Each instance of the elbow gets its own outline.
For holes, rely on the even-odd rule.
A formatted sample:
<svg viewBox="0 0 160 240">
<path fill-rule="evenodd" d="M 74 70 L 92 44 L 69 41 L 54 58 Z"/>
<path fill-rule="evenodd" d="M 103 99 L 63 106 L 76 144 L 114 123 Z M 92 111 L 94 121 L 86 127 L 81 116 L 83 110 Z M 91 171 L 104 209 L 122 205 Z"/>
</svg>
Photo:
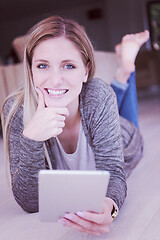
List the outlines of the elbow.
<svg viewBox="0 0 160 240">
<path fill-rule="evenodd" d="M 28 213 L 35 213 L 39 211 L 38 203 L 37 203 L 30 201 L 24 200 L 26 201 L 22 201 L 17 198 L 15 198 L 15 199 L 18 204 L 23 210 L 24 211 Z"/>
<path fill-rule="evenodd" d="M 18 192 L 13 189 L 13 193 L 14 197 L 15 200 L 18 204 L 25 212 L 30 213 L 35 213 L 39 211 L 38 196 L 37 196 L 34 194 L 31 195 L 31 196 L 27 194 L 22 194 L 22 192 Z"/>
</svg>

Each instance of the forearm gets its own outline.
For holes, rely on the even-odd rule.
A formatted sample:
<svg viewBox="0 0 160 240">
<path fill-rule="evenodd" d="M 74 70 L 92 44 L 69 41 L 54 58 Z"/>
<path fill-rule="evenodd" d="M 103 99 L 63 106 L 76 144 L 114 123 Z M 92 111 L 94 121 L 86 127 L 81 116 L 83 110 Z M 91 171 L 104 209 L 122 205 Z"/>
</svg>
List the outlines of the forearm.
<svg viewBox="0 0 160 240">
<path fill-rule="evenodd" d="M 120 209 L 123 203 L 126 196 L 126 192 L 127 190 L 123 166 L 124 166 L 124 162 L 122 142 L 121 129 L 115 96 L 111 95 L 106 101 L 105 108 L 100 111 L 100 108 L 98 108 L 99 114 L 101 117 L 101 121 L 97 127 L 95 125 L 93 129 L 97 129 L 97 133 L 94 137 L 94 142 L 93 140 L 95 152 L 96 168 L 102 170 L 106 170 L 110 172 L 110 182 L 108 188 L 107 196 L 114 200 Z M 97 125 L 97 121 L 95 121 L 96 125 Z"/>
<path fill-rule="evenodd" d="M 119 176 L 117 177 L 111 176 L 109 185 L 108 186 L 108 190 L 106 196 L 110 198 L 115 202 L 118 207 L 119 210 L 122 206 L 126 197 L 127 189 L 126 183 L 123 178 L 124 177 L 120 178 Z"/>
<path fill-rule="evenodd" d="M 21 135 L 18 143 L 14 137 L 13 141 L 12 142 L 12 137 L 10 137 L 10 142 L 9 146 L 10 150 L 10 166 L 12 186 L 12 189 L 14 197 L 17 202 L 22 208 L 24 211 L 29 212 L 37 212 L 38 210 L 38 171 L 45 168 L 45 158 L 44 154 L 43 143 L 41 142 L 37 142 L 26 138 L 22 135 Z"/>
</svg>

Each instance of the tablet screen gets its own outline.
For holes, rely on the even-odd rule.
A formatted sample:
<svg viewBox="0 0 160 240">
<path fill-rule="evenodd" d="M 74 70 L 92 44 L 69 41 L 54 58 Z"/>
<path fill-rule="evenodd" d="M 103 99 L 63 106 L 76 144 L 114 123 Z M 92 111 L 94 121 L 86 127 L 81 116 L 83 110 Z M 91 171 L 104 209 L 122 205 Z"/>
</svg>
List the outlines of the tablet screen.
<svg viewBox="0 0 160 240">
<path fill-rule="evenodd" d="M 40 219 L 43 221 L 57 221 L 67 213 L 74 213 L 78 211 L 84 211 L 101 212 L 106 194 L 109 180 L 109 172 L 105 171 L 99 171 L 63 170 L 41 170 L 39 173 L 39 209 Z"/>
</svg>

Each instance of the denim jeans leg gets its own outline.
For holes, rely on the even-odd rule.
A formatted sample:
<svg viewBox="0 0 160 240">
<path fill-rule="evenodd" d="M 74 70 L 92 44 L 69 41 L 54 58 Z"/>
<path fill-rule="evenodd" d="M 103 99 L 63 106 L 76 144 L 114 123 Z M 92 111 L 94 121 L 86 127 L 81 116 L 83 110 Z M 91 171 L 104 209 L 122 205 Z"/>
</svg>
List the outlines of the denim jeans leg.
<svg viewBox="0 0 160 240">
<path fill-rule="evenodd" d="M 133 72 L 127 82 L 128 84 L 129 85 L 125 88 L 117 87 L 117 84 L 116 87 L 113 80 L 113 83 L 111 85 L 116 94 L 117 98 L 118 107 L 120 116 L 121 116 L 135 124 L 136 127 L 139 128 L 138 119 L 139 118 L 138 113 L 138 109 L 137 92 L 136 85 L 135 72 Z"/>
</svg>

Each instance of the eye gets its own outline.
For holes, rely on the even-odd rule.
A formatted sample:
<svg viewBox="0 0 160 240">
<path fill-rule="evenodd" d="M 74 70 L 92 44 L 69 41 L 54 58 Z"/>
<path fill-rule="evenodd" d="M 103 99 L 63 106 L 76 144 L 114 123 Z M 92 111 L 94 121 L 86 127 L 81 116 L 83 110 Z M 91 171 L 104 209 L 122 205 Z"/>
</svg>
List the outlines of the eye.
<svg viewBox="0 0 160 240">
<path fill-rule="evenodd" d="M 45 69 L 49 67 L 47 64 L 40 64 L 36 67 L 40 69 Z"/>
<path fill-rule="evenodd" d="M 65 64 L 64 67 L 66 69 L 75 69 L 75 66 L 71 64 Z"/>
</svg>

